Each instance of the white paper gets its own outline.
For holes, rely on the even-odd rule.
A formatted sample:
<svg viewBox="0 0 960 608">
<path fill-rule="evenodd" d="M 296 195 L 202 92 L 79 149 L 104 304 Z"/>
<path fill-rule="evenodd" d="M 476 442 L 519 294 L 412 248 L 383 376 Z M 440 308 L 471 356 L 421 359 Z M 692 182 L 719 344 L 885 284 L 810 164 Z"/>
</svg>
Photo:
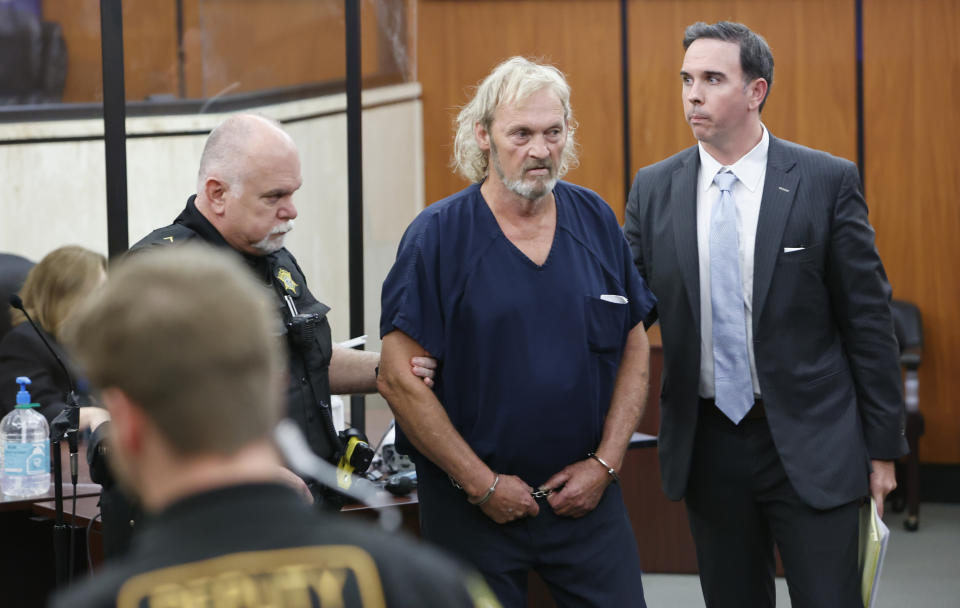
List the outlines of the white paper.
<svg viewBox="0 0 960 608">
<path fill-rule="evenodd" d="M 620 304 L 628 304 L 628 299 L 622 295 L 610 294 L 602 294 L 600 297 L 601 300 L 613 303 Z"/>
<path fill-rule="evenodd" d="M 860 555 L 861 591 L 864 608 L 875 608 L 878 594 L 879 581 L 890 535 L 887 527 L 879 516 L 875 500 L 871 498 L 869 504 L 864 504 L 860 514 Z"/>
<path fill-rule="evenodd" d="M 343 342 L 338 343 L 339 346 L 345 348 L 352 348 L 361 345 L 365 345 L 367 340 L 368 335 L 362 335 L 357 337 L 352 338 Z"/>
</svg>

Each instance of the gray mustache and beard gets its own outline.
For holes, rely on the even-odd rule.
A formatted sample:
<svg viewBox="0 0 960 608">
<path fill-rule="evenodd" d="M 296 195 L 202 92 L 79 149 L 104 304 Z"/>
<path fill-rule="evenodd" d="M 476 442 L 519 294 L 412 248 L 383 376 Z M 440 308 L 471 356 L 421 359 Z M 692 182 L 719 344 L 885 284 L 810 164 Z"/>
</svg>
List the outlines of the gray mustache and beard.
<svg viewBox="0 0 960 608">
<path fill-rule="evenodd" d="M 294 221 L 292 219 L 277 225 L 260 241 L 251 246 L 264 254 L 269 254 L 278 251 L 283 247 L 286 234 L 292 230 L 294 226 Z"/>
<path fill-rule="evenodd" d="M 501 180 L 508 189 L 518 195 L 528 200 L 536 200 L 550 193 L 557 183 L 557 171 L 551 158 L 547 158 L 540 160 L 529 160 L 523 164 L 520 174 L 517 178 L 509 178 L 504 172 L 500 162 L 497 148 L 491 139 L 491 154 L 493 166 Z M 525 180 L 524 176 L 528 170 L 542 168 L 548 169 L 548 176 L 538 176 L 532 181 Z"/>
</svg>

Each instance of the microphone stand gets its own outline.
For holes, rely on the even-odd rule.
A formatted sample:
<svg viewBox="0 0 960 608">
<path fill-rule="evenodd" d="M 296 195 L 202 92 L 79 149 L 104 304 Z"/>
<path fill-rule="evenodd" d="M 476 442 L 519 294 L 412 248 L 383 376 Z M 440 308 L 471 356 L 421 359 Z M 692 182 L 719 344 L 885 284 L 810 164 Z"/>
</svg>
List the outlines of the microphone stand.
<svg viewBox="0 0 960 608">
<path fill-rule="evenodd" d="M 51 455 L 53 461 L 55 516 L 53 535 L 55 560 L 56 586 L 61 588 L 71 581 L 73 569 L 73 520 L 76 510 L 76 498 L 78 478 L 78 464 L 79 400 L 73 379 L 64 363 L 46 339 L 43 333 L 30 316 L 25 307 L 21 298 L 14 294 L 9 297 L 9 304 L 22 312 L 39 337 L 61 368 L 68 382 L 69 390 L 67 397 L 67 427 L 62 433 L 54 427 L 51 441 L 55 454 Z M 64 522 L 64 513 L 62 483 L 61 441 L 65 436 L 68 441 L 73 498 L 73 516 L 69 525 Z"/>
<path fill-rule="evenodd" d="M 74 567 L 74 543 L 75 539 L 73 522 L 76 512 L 76 501 L 78 478 L 78 447 L 77 442 L 79 409 L 77 392 L 71 389 L 67 398 L 67 428 L 61 432 L 58 427 L 54 427 L 54 434 L 51 439 L 55 453 L 52 457 L 53 462 L 55 517 L 53 532 L 54 553 L 55 557 L 56 587 L 61 588 L 70 583 Z M 64 523 L 64 513 L 61 442 L 67 439 L 70 455 L 70 472 L 73 494 L 73 505 L 72 518 L 70 524 Z"/>
<path fill-rule="evenodd" d="M 69 561 L 66 551 L 69 545 L 69 531 L 67 526 L 64 522 L 63 495 L 62 486 L 62 469 L 60 440 L 59 438 L 52 441 L 55 453 L 53 457 L 53 463 L 55 515 L 55 521 L 53 529 L 53 536 L 55 563 L 56 587 L 63 587 L 69 579 L 68 565 Z"/>
<path fill-rule="evenodd" d="M 64 560 L 61 556 L 60 562 L 66 561 L 68 565 L 66 581 L 69 585 L 72 580 L 74 570 L 75 548 L 75 528 L 74 524 L 76 516 L 78 473 L 78 446 L 79 424 L 79 397 L 71 379 L 69 375 L 71 388 L 67 401 L 67 415 L 69 422 L 69 426 L 66 432 L 69 453 L 70 473 L 72 488 L 72 504 L 71 519 L 68 530 L 69 541 L 60 540 L 60 547 L 61 555 L 65 546 L 69 547 L 68 559 Z M 60 510 L 63 510 L 62 498 Z M 58 461 L 61 456 L 58 452 Z M 61 582 L 65 579 L 61 578 Z"/>
<path fill-rule="evenodd" d="M 61 588 L 67 585 L 72 578 L 74 550 L 73 518 L 69 524 L 64 522 L 64 512 L 61 444 L 63 439 L 67 438 L 70 454 L 70 470 L 73 494 L 73 514 L 75 518 L 78 475 L 77 442 L 78 424 L 71 422 L 70 428 L 52 438 L 55 454 L 53 460 L 53 466 L 55 498 L 55 521 L 53 531 L 54 553 L 55 557 L 56 587 Z M 77 394 L 72 389 L 69 394 L 67 407 L 71 409 L 68 413 L 68 419 L 78 416 Z"/>
</svg>

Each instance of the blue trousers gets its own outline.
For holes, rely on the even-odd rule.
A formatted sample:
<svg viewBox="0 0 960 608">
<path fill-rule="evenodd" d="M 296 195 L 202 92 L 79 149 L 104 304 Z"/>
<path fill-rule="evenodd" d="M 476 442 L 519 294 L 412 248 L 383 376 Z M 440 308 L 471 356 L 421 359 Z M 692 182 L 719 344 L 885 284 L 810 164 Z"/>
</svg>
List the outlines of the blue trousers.
<svg viewBox="0 0 960 608">
<path fill-rule="evenodd" d="M 463 493 L 452 486 L 446 476 L 430 463 L 417 463 L 421 534 L 423 538 L 465 560 L 482 574 L 505 608 L 521 607 L 526 605 L 528 573 L 532 569 L 545 581 L 559 608 L 578 608 L 645 607 L 638 550 L 619 486 L 611 484 L 595 510 L 581 518 L 560 517 L 554 513 L 545 499 L 539 499 L 540 515 L 500 525 L 488 518 L 479 508 L 468 503 Z"/>
</svg>

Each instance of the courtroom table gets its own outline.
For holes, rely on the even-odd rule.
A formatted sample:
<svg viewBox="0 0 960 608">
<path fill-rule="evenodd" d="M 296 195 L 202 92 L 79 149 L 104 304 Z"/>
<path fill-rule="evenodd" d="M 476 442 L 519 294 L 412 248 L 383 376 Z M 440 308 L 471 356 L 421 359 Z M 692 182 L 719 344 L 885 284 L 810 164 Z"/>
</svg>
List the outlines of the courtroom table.
<svg viewBox="0 0 960 608">
<path fill-rule="evenodd" d="M 12 497 L 4 495 L 0 495 L 0 512 L 17 511 L 30 511 L 35 503 L 42 502 L 51 501 L 51 505 L 55 497 L 55 493 L 52 481 L 48 491 L 41 495 L 27 498 L 19 497 Z M 77 488 L 77 497 L 100 497 L 101 485 L 92 483 L 78 483 Z M 65 505 L 72 500 L 73 492 L 73 487 L 71 483 L 62 483 L 62 492 Z"/>
<path fill-rule="evenodd" d="M 659 429 L 659 390 L 662 367 L 662 352 L 657 331 L 651 330 L 650 379 L 648 401 L 644 415 L 634 436 L 620 472 L 623 495 L 640 553 L 641 564 L 645 572 L 666 573 L 697 573 L 695 551 L 683 503 L 670 501 L 662 492 L 658 457 L 655 449 L 637 449 L 656 446 L 656 434 Z M 403 530 L 416 535 L 418 528 L 418 510 L 415 493 L 410 497 L 397 500 L 403 520 Z M 531 606 L 544 607 L 554 605 L 547 595 L 545 584 L 537 577 L 532 575 L 530 588 Z M 85 526 L 98 511 L 95 498 L 79 498 L 76 523 Z M 377 517 L 374 510 L 358 505 L 344 509 L 346 513 L 369 518 Z M 35 513 L 52 518 L 52 503 L 41 503 L 34 508 Z M 99 530 L 99 521 L 93 524 L 93 531 Z M 81 470 L 86 466 L 81 457 Z M 70 501 L 65 501 L 68 512 Z"/>
<path fill-rule="evenodd" d="M 95 569 L 101 565 L 104 559 L 102 540 L 102 523 L 98 516 L 100 512 L 98 491 L 97 495 L 80 497 L 77 501 L 75 517 L 71 513 L 72 501 L 65 500 L 64 523 L 76 525 L 79 534 L 85 534 L 85 530 L 89 527 L 90 559 Z M 401 515 L 403 531 L 416 537 L 419 526 L 416 492 L 407 497 L 387 497 L 388 506 L 398 507 Z M 351 504 L 345 506 L 341 511 L 347 514 L 375 521 L 378 515 L 377 509 L 360 504 Z M 33 503 L 32 508 L 34 514 L 45 519 L 53 519 L 55 512 L 55 503 L 49 500 Z"/>
<path fill-rule="evenodd" d="M 401 529 L 408 534 L 415 537 L 419 536 L 419 516 L 418 499 L 416 491 L 412 491 L 408 496 L 393 496 L 385 492 L 387 506 L 399 509 L 401 517 Z M 353 517 L 362 517 L 374 521 L 379 517 L 379 508 L 357 503 L 344 505 L 340 512 Z"/>
<path fill-rule="evenodd" d="M 689 528 L 685 507 L 682 501 L 670 501 L 662 491 L 658 450 L 640 450 L 632 449 L 627 452 L 620 475 L 623 495 L 637 543 L 644 572 L 693 574 L 698 572 L 694 544 Z M 654 435 L 659 432 L 660 417 L 659 396 L 662 372 L 663 358 L 659 326 L 655 324 L 648 332 L 650 343 L 649 388 L 647 404 L 638 428 L 640 432 Z"/>
<path fill-rule="evenodd" d="M 678 542 L 676 536 L 679 531 L 688 534 L 683 507 L 667 500 L 660 492 L 655 450 L 647 449 L 656 446 L 656 436 L 638 432 L 633 435 L 621 475 L 624 496 L 640 549 L 642 563 L 645 571 L 651 571 L 650 563 L 657 567 L 678 567 L 696 570 L 691 539 L 688 549 L 690 554 L 677 553 Z M 76 517 L 71 517 L 71 500 L 65 500 L 65 521 L 78 527 L 78 535 L 90 524 L 90 556 L 95 568 L 103 562 L 101 524 L 97 518 L 99 495 L 82 495 L 78 489 Z M 400 509 L 403 531 L 412 536 L 419 536 L 419 512 L 416 491 L 405 497 L 387 497 L 388 504 Z M 555 606 L 546 586 L 536 575 L 531 574 L 529 582 L 528 608 L 547 608 Z M 341 509 L 345 515 L 364 518 L 373 522 L 378 516 L 378 509 L 360 504 L 350 504 Z M 52 519 L 54 515 L 54 502 L 48 499 L 32 501 L 33 513 L 45 519 Z M 669 527 L 664 526 L 664 517 L 672 515 L 672 519 L 666 520 Z M 656 482 L 651 484 L 649 477 L 656 477 Z"/>
<path fill-rule="evenodd" d="M 98 491 L 97 495 L 78 497 L 75 517 L 71 517 L 71 502 L 65 500 L 65 508 L 64 521 L 80 527 L 86 527 L 100 512 Z M 405 497 L 385 496 L 387 507 L 395 507 L 399 509 L 403 518 L 402 528 L 415 536 L 418 528 L 417 517 L 417 497 L 415 491 Z M 383 507 L 372 507 L 361 504 L 348 504 L 343 507 L 341 512 L 354 516 L 362 517 L 374 520 L 378 517 L 378 509 Z M 55 506 L 52 500 L 33 503 L 32 508 L 35 515 L 45 518 L 53 518 L 55 511 Z M 93 523 L 91 530 L 99 532 L 102 528 L 102 522 L 97 518 Z M 98 566 L 99 560 L 94 559 L 94 564 Z"/>
<path fill-rule="evenodd" d="M 0 497 L 0 537 L 6 550 L 0 553 L 0 588 L 4 590 L 0 606 L 40 606 L 45 605 L 48 592 L 54 588 L 55 580 L 53 530 L 53 511 L 54 488 L 52 482 L 47 492 L 39 496 L 27 498 Z M 85 458 L 85 446 L 81 445 L 79 450 L 77 495 L 78 503 L 89 500 L 97 501 L 101 489 L 99 485 L 91 482 Z M 64 475 L 62 487 L 65 510 L 70 511 L 74 489 L 69 481 L 69 457 L 67 445 L 64 441 L 60 447 Z M 77 532 L 74 561 L 77 566 L 85 566 L 86 548 L 80 532 Z M 42 518 L 37 517 L 34 512 L 36 505 L 46 502 L 50 503 L 50 515 Z"/>
<path fill-rule="evenodd" d="M 76 510 L 76 515 L 72 517 L 72 500 L 65 499 L 64 512 L 64 523 L 73 524 L 79 527 L 85 527 L 90 524 L 91 520 L 100 514 L 99 501 L 99 491 L 96 495 L 82 496 L 78 495 Z M 54 501 L 49 500 L 42 502 L 38 502 L 32 505 L 33 512 L 36 516 L 52 519 L 55 513 L 55 506 Z M 98 531 L 102 528 L 99 518 L 94 523 L 92 529 Z"/>
</svg>

